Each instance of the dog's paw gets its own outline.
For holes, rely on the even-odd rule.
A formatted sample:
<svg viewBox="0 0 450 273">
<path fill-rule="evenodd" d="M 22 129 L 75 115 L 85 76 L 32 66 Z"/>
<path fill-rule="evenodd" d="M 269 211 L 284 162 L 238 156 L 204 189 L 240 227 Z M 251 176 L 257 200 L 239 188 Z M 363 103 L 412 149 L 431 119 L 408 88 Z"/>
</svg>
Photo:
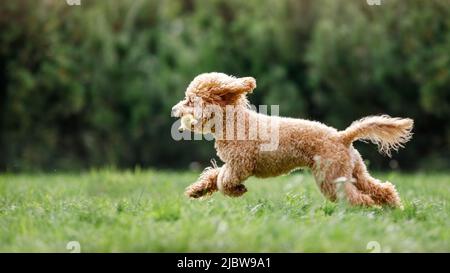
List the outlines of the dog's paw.
<svg viewBox="0 0 450 273">
<path fill-rule="evenodd" d="M 240 185 L 232 185 L 224 187 L 224 193 L 229 196 L 234 197 L 239 197 L 243 195 L 243 194 L 247 192 L 247 188 L 242 184 L 238 184 Z"/>
<path fill-rule="evenodd" d="M 188 187 L 185 192 L 185 194 L 187 197 L 194 198 L 196 199 L 212 193 L 208 189 L 202 188 Z"/>
<path fill-rule="evenodd" d="M 206 184 L 205 181 L 201 181 L 193 184 L 186 188 L 185 193 L 186 196 L 192 198 L 199 198 L 208 195 L 210 195 L 216 191 L 217 191 L 217 187 L 213 184 L 211 184 L 208 180 Z"/>
</svg>

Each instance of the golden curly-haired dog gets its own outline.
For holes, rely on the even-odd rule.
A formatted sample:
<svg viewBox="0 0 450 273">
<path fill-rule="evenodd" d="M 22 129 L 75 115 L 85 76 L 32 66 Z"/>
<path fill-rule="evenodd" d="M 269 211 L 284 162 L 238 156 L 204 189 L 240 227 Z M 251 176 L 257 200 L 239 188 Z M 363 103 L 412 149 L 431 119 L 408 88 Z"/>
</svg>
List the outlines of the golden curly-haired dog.
<svg viewBox="0 0 450 273">
<path fill-rule="evenodd" d="M 394 185 L 389 182 L 382 182 L 370 176 L 359 153 L 351 144 L 356 140 L 368 140 L 378 145 L 380 152 L 389 155 L 392 149 L 396 150 L 411 138 L 413 119 L 393 118 L 385 115 L 366 117 L 353 123 L 343 131 L 339 131 L 320 122 L 266 115 L 258 113 L 250 108 L 246 96 L 256 88 L 256 80 L 251 77 L 236 78 L 222 73 L 213 72 L 199 75 L 189 85 L 185 93 L 186 97 L 172 108 L 172 116 L 182 117 L 182 129 L 203 133 L 211 133 L 215 138 L 215 146 L 218 156 L 225 164 L 220 167 L 215 166 L 206 168 L 200 176 L 198 181 L 187 188 L 186 193 L 189 197 L 197 198 L 219 190 L 225 195 L 237 197 L 243 195 L 247 190 L 243 183 L 249 176 L 270 177 L 288 173 L 296 168 L 303 167 L 310 168 L 323 195 L 333 201 L 342 199 L 353 205 L 373 206 L 386 205 L 394 207 L 402 207 L 401 201 Z M 261 145 L 268 141 L 264 137 L 253 137 L 250 127 L 255 124 L 262 125 L 278 139 L 276 149 L 261 149 Z M 231 132 L 231 138 L 222 136 L 230 129 L 230 124 L 238 129 Z M 205 126 L 218 116 L 222 116 L 214 126 Z M 236 133 L 240 128 L 243 133 L 239 138 Z M 234 110 L 231 114 L 226 110 L 230 107 Z"/>
</svg>

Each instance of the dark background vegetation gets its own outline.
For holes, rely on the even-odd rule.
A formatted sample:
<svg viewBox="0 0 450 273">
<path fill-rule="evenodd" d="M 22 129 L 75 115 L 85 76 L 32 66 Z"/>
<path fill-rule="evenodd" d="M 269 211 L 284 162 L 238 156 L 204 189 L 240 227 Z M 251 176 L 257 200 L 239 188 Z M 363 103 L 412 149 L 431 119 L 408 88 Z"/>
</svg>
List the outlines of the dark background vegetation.
<svg viewBox="0 0 450 273">
<path fill-rule="evenodd" d="M 449 1 L 397 0 L 382 0 L 381 6 L 369 6 L 364 0 L 252 0 L 246 1 L 224 0 L 119 1 L 81 0 L 81 6 L 69 6 L 62 0 L 31 1 L 16 0 L 0 2 L 0 171 L 73 170 L 105 166 L 186 168 L 195 160 L 205 164 L 215 155 L 212 141 L 175 141 L 171 138 L 170 129 L 174 121 L 170 116 L 170 107 L 182 98 L 186 86 L 194 76 L 202 72 L 219 71 L 239 76 L 254 76 L 259 86 L 250 97 L 252 104 L 279 104 L 281 115 L 319 120 L 342 130 L 361 116 L 387 113 L 392 116 L 412 117 L 415 121 L 414 139 L 390 161 L 378 155 L 374 145 L 356 144 L 373 168 L 432 169 L 448 169 L 450 165 L 450 5 Z"/>
</svg>

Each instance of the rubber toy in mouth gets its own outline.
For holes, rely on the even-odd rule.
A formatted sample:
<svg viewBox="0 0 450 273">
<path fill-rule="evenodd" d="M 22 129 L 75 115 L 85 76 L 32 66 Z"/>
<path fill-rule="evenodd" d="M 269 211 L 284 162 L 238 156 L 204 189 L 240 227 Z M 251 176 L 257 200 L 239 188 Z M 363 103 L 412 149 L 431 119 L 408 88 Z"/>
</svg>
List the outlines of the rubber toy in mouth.
<svg viewBox="0 0 450 273">
<path fill-rule="evenodd" d="M 186 114 L 188 115 L 183 115 L 181 119 L 181 125 L 178 130 L 181 132 L 187 129 L 191 129 L 192 126 L 197 124 L 198 121 L 194 118 L 192 114 Z"/>
</svg>

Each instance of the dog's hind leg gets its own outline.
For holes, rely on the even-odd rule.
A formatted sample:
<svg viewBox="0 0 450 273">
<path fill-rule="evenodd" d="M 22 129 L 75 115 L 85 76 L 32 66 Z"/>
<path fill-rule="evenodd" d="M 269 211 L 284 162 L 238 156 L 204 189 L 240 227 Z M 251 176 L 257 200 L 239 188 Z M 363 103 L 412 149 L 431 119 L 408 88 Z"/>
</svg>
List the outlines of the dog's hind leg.
<svg viewBox="0 0 450 273">
<path fill-rule="evenodd" d="M 314 166 L 312 170 L 319 188 L 325 197 L 332 201 L 338 201 L 342 200 L 347 201 L 350 205 L 361 206 L 371 206 L 376 205 L 374 201 L 369 195 L 362 192 L 353 184 L 352 171 L 352 167 L 349 158 L 342 160 L 342 158 L 336 159 L 330 159 L 330 157 L 325 161 L 321 161 L 320 158 L 316 157 Z M 341 157 L 342 153 L 340 153 Z"/>
<path fill-rule="evenodd" d="M 374 200 L 377 205 L 386 205 L 394 207 L 402 207 L 401 200 L 396 190 L 394 185 L 389 182 L 382 183 L 381 181 L 370 176 L 362 159 L 358 151 L 354 150 L 353 149 L 355 164 L 353 171 L 353 175 L 356 179 L 355 185 L 357 189 L 369 195 Z"/>
</svg>

